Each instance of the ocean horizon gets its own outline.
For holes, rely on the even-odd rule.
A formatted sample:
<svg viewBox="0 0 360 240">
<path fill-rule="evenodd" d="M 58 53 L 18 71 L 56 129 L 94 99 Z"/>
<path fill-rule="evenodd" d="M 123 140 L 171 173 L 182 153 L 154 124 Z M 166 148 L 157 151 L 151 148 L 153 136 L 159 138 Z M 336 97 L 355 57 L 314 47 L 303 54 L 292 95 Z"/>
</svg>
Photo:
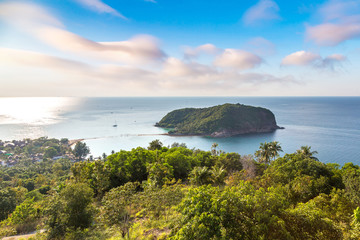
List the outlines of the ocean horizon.
<svg viewBox="0 0 360 240">
<path fill-rule="evenodd" d="M 26 138 L 36 138 L 45 136 L 52 138 L 84 139 L 94 157 L 101 156 L 103 152 L 109 155 L 111 151 L 128 150 L 138 147 L 147 147 L 149 142 L 157 138 L 166 146 L 170 145 L 175 142 L 184 143 L 190 148 L 198 148 L 204 150 L 209 150 L 214 142 L 219 144 L 219 149 L 228 152 L 237 152 L 242 155 L 253 154 L 258 148 L 261 142 L 279 141 L 284 151 L 282 154 L 294 152 L 302 146 L 307 145 L 314 151 L 318 151 L 317 156 L 321 162 L 343 164 L 347 162 L 360 163 L 360 158 L 357 153 L 360 146 L 360 97 L 119 97 L 86 98 L 0 98 L 0 140 L 18 140 Z M 269 133 L 240 135 L 228 138 L 217 138 L 194 136 L 165 136 L 166 130 L 153 126 L 167 113 L 176 109 L 190 107 L 200 108 L 218 105 L 225 103 L 236 103 L 267 108 L 274 113 L 278 125 L 285 128 Z"/>
</svg>

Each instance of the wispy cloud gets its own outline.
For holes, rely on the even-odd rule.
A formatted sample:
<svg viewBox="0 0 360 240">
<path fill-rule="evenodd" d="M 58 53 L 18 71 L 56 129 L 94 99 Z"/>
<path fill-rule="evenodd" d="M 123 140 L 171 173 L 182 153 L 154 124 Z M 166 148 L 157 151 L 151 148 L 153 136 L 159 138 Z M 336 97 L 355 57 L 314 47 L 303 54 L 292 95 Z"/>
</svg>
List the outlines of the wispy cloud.
<svg viewBox="0 0 360 240">
<path fill-rule="evenodd" d="M 252 25 L 260 23 L 264 21 L 281 19 L 281 18 L 278 12 L 280 11 L 279 7 L 275 1 L 271 0 L 260 0 L 257 4 L 248 9 L 243 16 L 243 22 L 247 25 Z"/>
<path fill-rule="evenodd" d="M 159 48 L 157 39 L 148 35 L 140 35 L 126 41 L 108 42 L 96 42 L 73 33 L 64 29 L 63 24 L 49 13 L 42 8 L 36 5 L 24 3 L 16 3 L 6 2 L 0 4 L 0 19 L 6 21 L 11 25 L 29 34 L 52 47 L 64 51 L 101 60 L 118 61 L 128 63 L 141 63 L 157 61 L 162 59 L 166 54 Z"/>
<path fill-rule="evenodd" d="M 360 37 L 360 21 L 355 21 L 351 22 L 327 23 L 311 26 L 306 27 L 306 34 L 308 39 L 313 41 L 319 45 L 328 46 L 334 46 L 339 44 L 345 41 L 353 38 Z"/>
<path fill-rule="evenodd" d="M 330 46 L 334 46 L 339 44 L 345 41 L 355 38 L 360 37 L 360 0 L 345 0 L 341 1 L 337 0 L 329 1 L 320 7 L 318 11 L 323 18 L 323 22 L 319 24 L 313 26 L 309 25 L 306 28 L 306 33 L 307 39 L 313 41 L 319 45 Z"/>
<path fill-rule="evenodd" d="M 30 27 L 34 25 L 38 25 L 39 26 L 44 25 L 60 27 L 60 28 L 65 26 L 55 17 L 48 13 L 46 9 L 38 5 L 21 2 L 13 2 L 8 1 L 0 3 L 0 19 L 8 23 L 17 27 L 21 27 L 25 28 Z"/>
<path fill-rule="evenodd" d="M 255 67 L 260 65 L 263 61 L 260 57 L 252 53 L 243 50 L 235 49 L 225 49 L 223 53 L 217 57 L 216 58 L 214 62 L 214 65 L 221 67 L 238 69 L 239 70 L 251 69 Z"/>
<path fill-rule="evenodd" d="M 87 71 L 91 71 L 92 67 L 89 65 L 81 62 L 44 54 L 36 52 L 6 48 L 0 48 L 0 63 L 4 64 L 8 64 L 16 66 L 22 66 L 39 68 L 54 69 L 58 69 L 62 71 L 70 72 Z"/>
<path fill-rule="evenodd" d="M 317 67 L 322 68 L 327 68 L 333 70 L 334 70 L 338 67 L 342 65 L 342 63 L 346 61 L 347 59 L 344 55 L 338 54 L 333 54 L 329 56 L 328 56 L 323 59 L 318 63 Z"/>
<path fill-rule="evenodd" d="M 333 54 L 324 58 L 323 58 L 318 54 L 310 52 L 304 51 L 299 51 L 291 54 L 287 56 L 283 59 L 281 64 L 284 66 L 311 66 L 317 68 L 325 68 L 333 70 L 335 70 L 335 67 L 340 66 L 342 62 L 346 61 L 346 57 L 340 54 Z"/>
<path fill-rule="evenodd" d="M 212 64 L 216 67 L 231 69 L 238 71 L 255 68 L 263 63 L 263 59 L 257 55 L 251 52 L 240 49 L 223 49 L 219 48 L 212 44 L 209 43 L 195 47 L 185 47 L 184 52 L 184 59 L 192 61 L 198 58 L 201 54 L 206 54 L 210 55 L 210 60 L 213 56 L 213 60 Z M 264 39 L 259 39 L 258 45 L 263 45 L 266 40 Z"/>
<path fill-rule="evenodd" d="M 159 69 L 147 70 L 137 66 L 132 66 L 109 64 L 91 65 L 81 62 L 34 52 L 21 50 L 0 48 L 0 68 L 14 68 L 24 73 L 19 75 L 12 71 L 10 75 L 6 75 L 6 71 L 0 71 L 0 76 L 4 79 L 2 88 L 3 92 L 7 90 L 16 91 L 19 96 L 27 96 L 40 93 L 44 96 L 86 96 L 90 95 L 94 96 L 113 95 L 168 95 L 170 90 L 172 95 L 231 95 L 255 93 L 263 88 L 271 86 L 281 86 L 298 84 L 294 77 L 289 75 L 277 77 L 271 74 L 255 73 L 244 73 L 234 70 L 225 70 L 215 66 L 192 62 L 187 62 L 171 57 L 167 58 Z M 42 84 L 41 90 L 37 89 L 39 85 L 30 83 L 31 76 L 36 76 L 36 81 Z M 71 84 L 71 88 L 63 87 Z"/>
<path fill-rule="evenodd" d="M 189 59 L 196 58 L 200 55 L 205 53 L 206 54 L 216 54 L 223 50 L 218 48 L 214 45 L 209 43 L 207 43 L 194 48 L 195 47 L 188 47 L 188 46 L 184 48 L 184 55 L 185 59 Z"/>
<path fill-rule="evenodd" d="M 269 74 L 245 72 L 246 73 L 232 69 L 224 69 L 209 65 L 205 65 L 194 62 L 188 63 L 183 62 L 179 59 L 170 58 L 165 62 L 163 71 L 160 73 L 163 77 L 164 81 L 158 82 L 162 87 L 179 93 L 191 88 L 196 95 L 228 95 L 234 94 L 238 95 L 239 93 L 246 94 L 260 90 L 262 87 L 277 86 L 292 85 L 300 83 L 293 77 L 289 75 L 280 77 Z"/>
<path fill-rule="evenodd" d="M 304 66 L 313 64 L 314 62 L 319 60 L 320 59 L 321 59 L 320 55 L 311 52 L 301 51 L 297 51 L 287 56 L 283 59 L 281 64 L 284 65 L 289 65 Z"/>
<path fill-rule="evenodd" d="M 86 7 L 90 9 L 99 13 L 106 13 L 111 14 L 115 16 L 120 17 L 124 19 L 128 19 L 126 17 L 116 10 L 103 2 L 100 0 L 73 0 Z"/>
<path fill-rule="evenodd" d="M 186 62 L 186 63 L 179 59 L 173 57 L 169 57 L 165 62 L 162 71 L 162 73 L 168 76 L 183 77 L 190 77 L 199 76 L 204 74 L 208 75 L 212 75 L 217 73 L 216 69 L 213 67 L 208 65 L 202 64 L 195 62 Z"/>
<path fill-rule="evenodd" d="M 239 49 L 221 49 L 211 44 L 205 44 L 185 50 L 184 54 L 189 56 L 189 59 L 179 59 L 165 54 L 160 47 L 157 39 L 148 35 L 139 35 L 130 39 L 113 42 L 96 42 L 67 30 L 63 23 L 41 6 L 27 3 L 3 2 L 0 6 L 0 21 L 6 22 L 9 26 L 28 34 L 33 38 L 52 47 L 59 56 L 33 51 L 27 51 L 16 49 L 0 48 L 0 78 L 5 79 L 2 83 L 2 91 L 11 94 L 15 91 L 18 96 L 38 95 L 47 96 L 73 96 L 158 95 L 215 95 L 232 95 L 256 93 L 262 89 L 275 86 L 281 87 L 298 83 L 293 76 L 276 76 L 271 74 L 251 72 L 263 62 L 262 58 L 252 52 Z M 197 57 L 203 54 L 211 54 L 206 64 L 198 61 Z"/>
<path fill-rule="evenodd" d="M 157 3 L 157 1 L 155 0 L 143 0 L 146 2 Z"/>
</svg>

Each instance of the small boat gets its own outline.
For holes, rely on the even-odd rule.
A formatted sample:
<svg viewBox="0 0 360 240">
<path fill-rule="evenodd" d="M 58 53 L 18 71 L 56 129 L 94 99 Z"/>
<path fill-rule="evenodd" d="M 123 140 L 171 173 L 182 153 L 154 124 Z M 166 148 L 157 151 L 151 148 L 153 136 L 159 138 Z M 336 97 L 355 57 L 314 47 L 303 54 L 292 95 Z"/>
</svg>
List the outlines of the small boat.
<svg viewBox="0 0 360 240">
<path fill-rule="evenodd" d="M 114 123 L 113 127 L 117 127 L 117 124 L 115 120 L 115 125 Z"/>
</svg>

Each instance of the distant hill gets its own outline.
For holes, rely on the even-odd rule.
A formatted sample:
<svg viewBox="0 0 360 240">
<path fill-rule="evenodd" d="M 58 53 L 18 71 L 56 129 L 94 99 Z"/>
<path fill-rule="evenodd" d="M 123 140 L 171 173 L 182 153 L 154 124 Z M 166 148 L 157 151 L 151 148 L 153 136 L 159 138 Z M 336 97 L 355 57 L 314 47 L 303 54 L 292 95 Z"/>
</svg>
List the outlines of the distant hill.
<svg viewBox="0 0 360 240">
<path fill-rule="evenodd" d="M 275 116 L 270 110 L 263 108 L 250 106 L 239 104 L 225 104 L 207 108 L 186 108 L 172 111 L 162 118 L 155 126 L 170 129 L 169 134 L 172 135 L 194 135 L 218 137 L 228 137 L 236 135 L 251 133 L 258 133 L 271 132 L 280 128 L 276 123 Z"/>
</svg>

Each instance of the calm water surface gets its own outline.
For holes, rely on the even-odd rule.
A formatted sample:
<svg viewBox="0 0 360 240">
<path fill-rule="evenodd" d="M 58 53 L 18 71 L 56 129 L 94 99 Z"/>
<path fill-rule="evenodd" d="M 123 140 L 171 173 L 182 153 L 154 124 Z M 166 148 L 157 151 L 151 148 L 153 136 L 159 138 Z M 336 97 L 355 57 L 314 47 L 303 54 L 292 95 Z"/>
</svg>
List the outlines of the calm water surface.
<svg viewBox="0 0 360 240">
<path fill-rule="evenodd" d="M 166 145 L 170 145 L 174 142 L 186 143 L 189 148 L 199 148 L 205 150 L 210 150 L 212 143 L 217 141 L 219 148 L 227 152 L 237 152 L 241 154 L 252 154 L 257 150 L 260 143 L 267 141 L 279 141 L 284 151 L 290 153 L 304 145 L 308 145 L 318 152 L 318 158 L 324 162 L 333 162 L 341 164 L 349 161 L 360 164 L 360 157 L 358 153 L 360 149 L 360 97 L 185 97 L 181 98 L 0 98 L 0 139 L 7 140 L 30 138 L 35 138 L 43 136 L 74 139 L 84 138 L 86 142 L 90 147 L 92 156 L 100 156 L 104 151 L 107 155 L 113 150 L 117 151 L 121 149 L 129 150 L 137 146 L 146 147 L 151 140 L 159 139 Z M 278 125 L 286 128 L 273 133 L 245 135 L 229 138 L 223 138 L 217 139 L 205 137 L 173 137 L 160 135 L 166 131 L 153 126 L 167 113 L 175 109 L 187 107 L 208 107 L 224 103 L 239 103 L 268 108 L 275 114 Z M 118 127 L 112 127 L 116 123 Z"/>
</svg>

